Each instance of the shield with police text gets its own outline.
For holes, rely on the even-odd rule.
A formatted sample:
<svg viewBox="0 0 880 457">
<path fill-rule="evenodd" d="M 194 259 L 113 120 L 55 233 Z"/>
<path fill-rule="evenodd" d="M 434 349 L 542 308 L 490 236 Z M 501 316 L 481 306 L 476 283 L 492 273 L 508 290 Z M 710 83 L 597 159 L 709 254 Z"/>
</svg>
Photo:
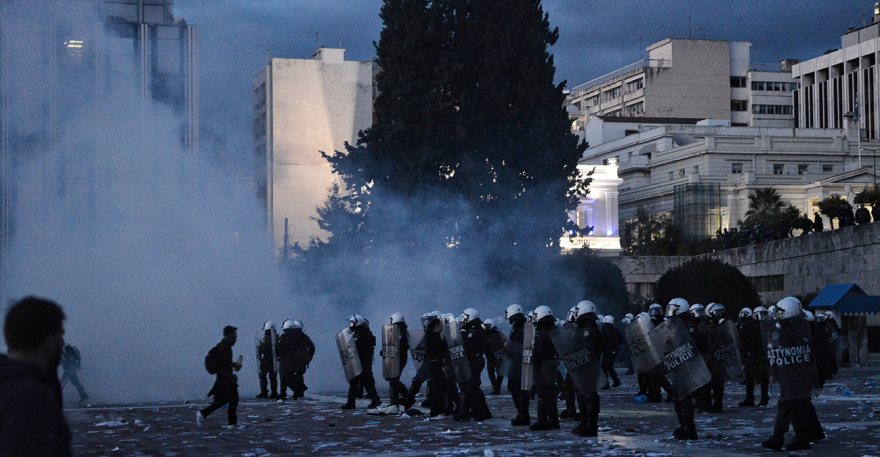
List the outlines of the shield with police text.
<svg viewBox="0 0 880 457">
<path fill-rule="evenodd" d="M 824 332 L 831 347 L 835 349 L 836 352 L 842 352 L 848 350 L 848 344 L 844 335 L 837 323 L 833 318 L 829 318 L 819 324 L 824 327 Z"/>
<path fill-rule="evenodd" d="M 410 351 L 412 358 L 415 363 L 417 369 L 424 362 L 425 358 L 426 341 L 424 331 L 420 329 L 414 329 L 408 331 L 410 346 Z"/>
<path fill-rule="evenodd" d="M 505 357 L 502 363 L 502 371 L 510 380 L 519 383 L 522 372 L 521 368 L 523 353 L 523 344 L 509 339 L 507 345 L 505 352 Z"/>
<path fill-rule="evenodd" d="M 504 334 L 497 331 L 487 338 L 487 357 L 492 357 L 497 361 L 502 361 L 505 357 L 505 346 L 508 340 Z"/>
<path fill-rule="evenodd" d="M 724 323 L 708 332 L 707 336 L 711 355 L 715 362 L 719 364 L 725 371 L 727 380 L 735 380 L 743 370 L 742 360 L 738 345 L 738 332 L 734 323 L 730 320 L 726 320 Z"/>
<path fill-rule="evenodd" d="M 661 361 L 662 355 L 651 343 L 649 336 L 651 331 L 654 329 L 654 325 L 649 317 L 643 315 L 639 315 L 629 324 L 625 328 L 627 347 L 632 358 L 634 370 L 639 373 L 644 373 L 649 371 Z"/>
<path fill-rule="evenodd" d="M 584 337 L 583 332 L 576 324 L 569 322 L 554 330 L 550 331 L 549 336 L 559 355 L 578 392 L 582 395 L 595 393 L 599 387 L 601 370 L 598 358 L 594 356 L 595 348 L 590 348 L 588 340 Z M 602 384 L 607 381 L 603 379 Z"/>
<path fill-rule="evenodd" d="M 401 335 L 399 326 L 391 324 L 384 324 L 382 328 L 383 345 L 382 350 L 383 372 L 383 377 L 388 380 L 400 377 L 400 343 Z"/>
<path fill-rule="evenodd" d="M 448 348 L 453 369 L 455 374 L 456 382 L 461 383 L 469 381 L 471 377 L 470 367 L 464 347 L 460 329 L 458 323 L 454 317 L 451 316 L 444 318 L 442 334 Z"/>
<path fill-rule="evenodd" d="M 818 379 L 809 323 L 802 314 L 796 316 L 776 321 L 762 321 L 761 326 L 771 377 L 780 385 L 780 399 L 785 400 L 810 397 L 813 389 L 818 386 Z"/>
<path fill-rule="evenodd" d="M 704 360 L 687 328 L 680 318 L 673 316 L 655 327 L 650 334 L 651 345 L 659 350 L 661 354 L 660 368 L 667 377 L 673 389 L 679 398 L 686 397 L 707 383 L 711 380 L 711 374 Z"/>
<path fill-rule="evenodd" d="M 357 350 L 353 336 L 353 332 L 349 327 L 336 334 L 336 341 L 346 378 L 349 382 L 362 372 L 362 368 Z"/>
<path fill-rule="evenodd" d="M 521 390 L 527 391 L 530 390 L 534 382 L 534 375 L 533 350 L 535 342 L 535 327 L 534 323 L 529 321 L 525 323 L 524 330 L 524 335 L 522 355 L 521 374 Z"/>
</svg>

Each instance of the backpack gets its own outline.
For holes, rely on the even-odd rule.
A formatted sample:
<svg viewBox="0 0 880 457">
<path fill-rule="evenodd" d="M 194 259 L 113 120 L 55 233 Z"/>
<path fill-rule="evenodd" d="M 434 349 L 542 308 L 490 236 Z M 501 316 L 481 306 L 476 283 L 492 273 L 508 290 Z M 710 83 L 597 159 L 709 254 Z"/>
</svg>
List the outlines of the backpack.
<svg viewBox="0 0 880 457">
<path fill-rule="evenodd" d="M 214 346 L 208 353 L 205 357 L 205 367 L 208 373 L 212 375 L 217 374 L 219 367 L 220 363 L 219 358 L 217 352 L 217 346 Z"/>
</svg>

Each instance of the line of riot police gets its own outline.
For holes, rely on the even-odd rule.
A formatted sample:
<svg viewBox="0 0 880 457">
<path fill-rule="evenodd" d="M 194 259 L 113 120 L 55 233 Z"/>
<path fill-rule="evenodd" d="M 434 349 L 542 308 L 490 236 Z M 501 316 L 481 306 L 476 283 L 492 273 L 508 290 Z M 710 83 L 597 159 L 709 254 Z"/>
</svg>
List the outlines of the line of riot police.
<svg viewBox="0 0 880 457">
<path fill-rule="evenodd" d="M 289 387 L 294 400 L 302 398 L 308 388 L 304 381 L 304 375 L 315 353 L 315 347 L 312 341 L 303 331 L 303 325 L 301 321 L 288 319 L 283 322 L 281 335 L 279 336 L 272 321 L 266 321 L 263 326 L 263 335 L 257 337 L 255 345 L 260 389 L 257 398 L 277 399 L 280 403 L 287 399 L 287 391 Z M 278 385 L 280 379 L 280 390 Z"/>
</svg>

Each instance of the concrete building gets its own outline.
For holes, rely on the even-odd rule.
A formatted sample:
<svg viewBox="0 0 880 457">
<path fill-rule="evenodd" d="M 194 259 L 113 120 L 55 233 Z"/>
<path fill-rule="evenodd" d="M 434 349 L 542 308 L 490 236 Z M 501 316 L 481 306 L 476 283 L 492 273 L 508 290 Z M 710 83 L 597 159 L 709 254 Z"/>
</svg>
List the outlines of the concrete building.
<svg viewBox="0 0 880 457">
<path fill-rule="evenodd" d="M 791 90 L 797 86 L 791 78 L 791 61 L 783 61 L 778 71 L 769 69 L 758 70 L 756 65 L 750 64 L 750 43 L 717 40 L 679 39 L 665 39 L 646 48 L 649 57 L 570 89 L 567 100 L 576 130 L 591 116 L 635 117 L 727 120 L 732 126 L 792 127 Z"/>
<path fill-rule="evenodd" d="M 602 142 L 587 148 L 579 166 L 617 163 L 620 180 L 619 211 L 621 222 L 635 218 L 637 209 L 643 207 L 654 213 L 671 214 L 676 226 L 690 239 L 713 236 L 718 229 L 736 226 L 738 221 L 744 219 L 749 203 L 748 196 L 758 188 L 773 187 L 781 194 L 783 202 L 798 207 L 802 213 L 813 215 L 820 200 L 835 193 L 851 200 L 857 192 L 877 181 L 866 155 L 862 157 L 864 168 L 859 163 L 859 148 L 855 130 L 736 127 L 713 125 L 711 121 L 666 120 L 648 119 L 643 123 L 637 118 L 593 117 L 584 129 L 585 138 L 601 138 Z M 880 149 L 880 143 L 862 142 L 862 147 Z"/>
<path fill-rule="evenodd" d="M 801 88 L 795 91 L 795 120 L 797 128 L 843 128 L 845 116 L 849 115 L 858 118 L 860 129 L 865 139 L 880 139 L 880 126 L 878 122 L 879 98 L 877 68 L 877 63 L 880 56 L 880 12 L 875 8 L 872 24 L 857 29 L 851 28 L 842 36 L 840 49 L 793 66 L 792 76 L 800 82 Z"/>
<path fill-rule="evenodd" d="M 267 65 L 254 77 L 254 152 L 258 164 L 257 187 L 266 204 L 268 225 L 281 259 L 286 259 L 293 244 L 298 243 L 305 248 L 312 236 L 327 238 L 328 234 L 320 230 L 317 223 L 309 218 L 317 215 L 316 208 L 326 201 L 328 190 L 335 181 L 329 164 L 321 155 L 321 151 L 331 154 L 336 150 L 344 150 L 344 143 L 356 144 L 358 132 L 372 125 L 373 80 L 377 68 L 373 62 L 344 61 L 344 49 L 321 48 L 309 59 L 281 59 L 267 57 Z"/>
<path fill-rule="evenodd" d="M 98 147 L 76 135 L 79 128 L 100 129 L 101 115 L 115 111 L 104 107 L 130 106 L 128 96 L 157 101 L 175 112 L 181 146 L 195 152 L 198 147 L 199 109 L 197 59 L 197 30 L 180 18 L 174 17 L 171 0 L 34 0 L 0 2 L 0 183 L 0 245 L 5 245 L 15 229 L 14 213 L 18 210 L 22 170 L 26 164 L 40 170 L 41 184 L 37 200 L 44 206 L 65 205 L 90 218 L 100 211 L 101 202 L 95 202 L 95 188 L 104 184 L 97 179 L 114 180 L 102 172 L 101 159 L 81 151 L 94 151 Z M 134 111 L 129 119 L 139 119 Z M 84 121 L 93 125 L 78 125 Z"/>
</svg>

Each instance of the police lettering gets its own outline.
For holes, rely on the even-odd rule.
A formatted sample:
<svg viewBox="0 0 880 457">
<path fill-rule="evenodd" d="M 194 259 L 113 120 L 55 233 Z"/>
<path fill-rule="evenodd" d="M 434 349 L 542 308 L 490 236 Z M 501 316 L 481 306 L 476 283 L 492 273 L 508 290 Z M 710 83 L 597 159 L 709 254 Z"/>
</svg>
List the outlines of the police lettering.
<svg viewBox="0 0 880 457">
<path fill-rule="evenodd" d="M 565 355 L 562 359 L 565 366 L 567 370 L 573 370 L 589 363 L 593 360 L 591 355 L 587 348 L 581 348 L 581 349 L 571 354 Z"/>
<path fill-rule="evenodd" d="M 790 365 L 804 363 L 808 363 L 812 361 L 811 349 L 809 345 L 802 345 L 798 346 L 770 349 L 767 350 L 768 359 L 771 367 L 776 366 Z"/>
<path fill-rule="evenodd" d="M 411 353 L 414 360 L 418 362 L 422 362 L 424 360 L 425 354 L 425 350 L 423 349 L 411 349 Z"/>
<path fill-rule="evenodd" d="M 450 348 L 450 353 L 451 359 L 456 360 L 465 358 L 466 356 L 463 345 L 458 345 Z"/>
<path fill-rule="evenodd" d="M 630 353 L 635 356 L 638 356 L 648 351 L 648 345 L 647 336 L 643 336 L 635 342 L 630 344 L 629 347 Z"/>
<path fill-rule="evenodd" d="M 735 358 L 737 353 L 735 343 L 731 343 L 730 345 L 723 347 L 717 348 L 714 352 L 714 357 L 716 361 L 722 361 Z"/>
<path fill-rule="evenodd" d="M 531 364 L 532 362 L 532 349 L 524 349 L 523 352 L 523 364 Z"/>
<path fill-rule="evenodd" d="M 663 357 L 663 362 L 666 370 L 670 372 L 685 362 L 694 357 L 696 352 L 691 342 L 689 342 L 671 351 L 668 355 Z"/>
</svg>

